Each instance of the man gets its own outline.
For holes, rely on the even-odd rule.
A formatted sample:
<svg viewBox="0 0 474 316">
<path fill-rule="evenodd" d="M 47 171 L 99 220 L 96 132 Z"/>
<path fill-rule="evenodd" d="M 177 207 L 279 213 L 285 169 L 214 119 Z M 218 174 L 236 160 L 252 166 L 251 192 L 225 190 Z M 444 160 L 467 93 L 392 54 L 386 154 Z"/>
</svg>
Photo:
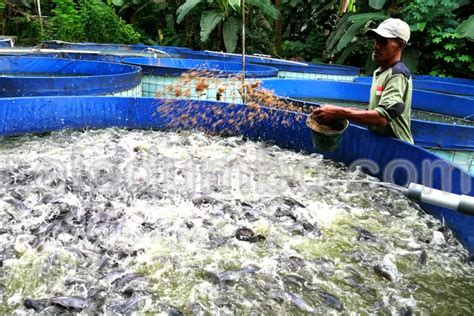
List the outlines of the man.
<svg viewBox="0 0 474 316">
<path fill-rule="evenodd" d="M 356 123 L 368 125 L 369 129 L 381 135 L 394 137 L 410 143 L 414 143 L 410 128 L 410 122 L 412 91 L 412 82 L 411 75 L 408 69 L 401 61 L 402 52 L 410 37 L 410 30 L 408 24 L 399 19 L 389 18 L 383 22 L 375 29 L 368 30 L 367 34 L 374 37 L 373 56 L 379 67 L 374 73 L 370 95 L 368 110 L 340 107 L 332 105 L 325 105 L 313 111 L 312 115 L 321 125 L 337 119 L 347 119 Z"/>
</svg>

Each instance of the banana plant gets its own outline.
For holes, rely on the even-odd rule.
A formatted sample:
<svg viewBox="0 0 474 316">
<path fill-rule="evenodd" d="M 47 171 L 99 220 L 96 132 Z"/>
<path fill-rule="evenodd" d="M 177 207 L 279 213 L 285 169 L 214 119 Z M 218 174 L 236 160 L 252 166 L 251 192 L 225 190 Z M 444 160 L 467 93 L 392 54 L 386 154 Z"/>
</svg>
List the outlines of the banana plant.
<svg viewBox="0 0 474 316">
<path fill-rule="evenodd" d="M 343 63 L 345 59 L 349 56 L 351 52 L 359 48 L 359 44 L 358 39 L 366 28 L 375 24 L 375 23 L 388 17 L 387 13 L 381 12 L 376 12 L 360 13 L 354 14 L 356 11 L 356 1 L 352 0 L 341 0 L 339 7 L 339 14 L 342 15 L 326 42 L 325 56 L 331 58 L 336 54 L 341 53 L 340 57 L 337 59 L 338 63 Z M 372 9 L 375 10 L 381 10 L 387 2 L 384 0 L 369 0 L 367 1 L 362 1 Z"/>
<path fill-rule="evenodd" d="M 474 41 L 474 15 L 471 15 L 469 18 L 464 21 L 457 27 L 456 32 L 460 33 L 462 37 L 464 37 L 470 40 L 470 41 Z"/>
<path fill-rule="evenodd" d="M 352 50 L 356 49 L 357 45 L 350 45 L 351 43 L 356 42 L 358 36 L 362 35 L 361 31 L 369 26 L 374 24 L 374 22 L 387 18 L 387 15 L 381 12 L 375 12 L 371 13 L 351 14 L 346 13 L 338 22 L 333 31 L 328 38 L 326 44 L 325 55 L 330 57 L 346 49 L 342 56 L 346 56 L 350 53 L 346 50 Z"/>
<path fill-rule="evenodd" d="M 211 33 L 219 26 L 218 30 L 222 30 L 222 35 L 225 47 L 227 52 L 234 52 L 236 48 L 242 20 L 241 9 L 241 0 L 186 0 L 186 2 L 177 9 L 177 23 L 181 23 L 186 16 L 192 11 L 200 7 L 203 9 L 200 22 L 200 38 L 202 42 L 207 42 Z M 270 0 L 246 0 L 246 4 L 253 7 L 259 11 L 268 19 L 276 20 L 279 16 L 278 10 L 271 4 Z"/>
</svg>

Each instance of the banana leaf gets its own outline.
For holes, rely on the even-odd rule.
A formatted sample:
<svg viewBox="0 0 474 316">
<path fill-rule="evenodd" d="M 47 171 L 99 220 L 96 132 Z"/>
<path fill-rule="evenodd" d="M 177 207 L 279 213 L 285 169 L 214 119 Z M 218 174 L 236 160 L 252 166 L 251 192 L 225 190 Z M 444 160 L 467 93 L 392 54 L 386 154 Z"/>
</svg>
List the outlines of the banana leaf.
<svg viewBox="0 0 474 316">
<path fill-rule="evenodd" d="M 229 17 L 223 24 L 223 36 L 224 42 L 226 49 L 226 51 L 231 53 L 235 51 L 237 44 L 240 22 L 237 18 L 233 17 Z"/>
<path fill-rule="evenodd" d="M 468 19 L 463 22 L 456 28 L 456 32 L 460 33 L 463 37 L 467 38 L 472 41 L 474 41 L 474 15 L 471 15 Z"/>
<path fill-rule="evenodd" d="M 246 0 L 247 5 L 252 5 L 259 8 L 262 14 L 274 20 L 279 19 L 280 15 L 279 11 L 275 8 L 269 0 Z"/>
<path fill-rule="evenodd" d="M 240 13 L 241 7 L 241 0 L 229 0 L 228 3 L 229 1 L 229 5 L 233 10 L 233 11 L 238 13 L 239 11 Z"/>
<path fill-rule="evenodd" d="M 374 9 L 378 10 L 382 9 L 385 4 L 386 1 L 384 0 L 369 0 L 369 6 L 373 8 Z"/>
<path fill-rule="evenodd" d="M 344 33 L 348 22 L 349 14 L 346 14 L 338 21 L 334 29 L 328 38 L 326 42 L 326 52 L 328 52 L 332 50 L 339 40 Z"/>
<path fill-rule="evenodd" d="M 224 18 L 224 14 L 222 11 L 216 10 L 207 10 L 209 11 L 204 11 L 202 17 L 201 16 L 200 27 L 201 28 L 200 37 L 202 42 L 206 42 L 208 39 L 210 34 L 215 28 Z"/>
<path fill-rule="evenodd" d="M 339 52 L 352 42 L 355 38 L 360 32 L 369 22 L 384 19 L 388 16 L 382 13 L 364 13 L 362 14 L 347 14 L 340 20 L 336 26 L 335 30 L 328 39 L 328 43 L 331 43 L 326 48 L 327 55 L 331 56 Z"/>
<path fill-rule="evenodd" d="M 182 21 L 191 10 L 195 8 L 198 4 L 202 2 L 202 0 L 186 0 L 186 2 L 178 8 L 176 12 L 178 15 L 177 19 L 177 23 L 183 22 Z"/>
</svg>

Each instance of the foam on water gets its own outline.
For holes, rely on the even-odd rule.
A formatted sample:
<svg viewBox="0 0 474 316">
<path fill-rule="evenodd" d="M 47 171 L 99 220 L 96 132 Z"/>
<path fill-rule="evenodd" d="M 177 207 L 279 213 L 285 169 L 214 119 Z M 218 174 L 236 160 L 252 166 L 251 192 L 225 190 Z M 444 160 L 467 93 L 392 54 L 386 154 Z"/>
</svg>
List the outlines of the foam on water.
<svg viewBox="0 0 474 316">
<path fill-rule="evenodd" d="M 82 312 L 177 312 L 203 314 L 332 312 L 336 311 L 397 314 L 404 311 L 443 313 L 473 313 L 473 304 L 470 299 L 474 286 L 472 268 L 466 261 L 467 253 L 441 224 L 395 190 L 373 184 L 374 179 L 358 172 L 348 172 L 345 167 L 313 155 L 303 155 L 268 144 L 251 142 L 238 138 L 222 138 L 187 132 L 173 133 L 110 129 L 98 131 L 77 132 L 65 131 L 42 137 L 32 136 L 4 140 L 0 145 L 0 258 L 3 268 L 0 272 L 1 313 L 32 312 L 23 306 L 26 298 L 39 299 L 63 296 L 89 297 Z M 239 229 L 250 228 L 256 237 L 251 242 L 236 238 Z M 58 304 L 49 304 L 44 312 L 64 312 Z M 376 271 L 379 267 L 394 272 L 384 278 Z M 100 291 L 91 296 L 93 288 Z"/>
</svg>

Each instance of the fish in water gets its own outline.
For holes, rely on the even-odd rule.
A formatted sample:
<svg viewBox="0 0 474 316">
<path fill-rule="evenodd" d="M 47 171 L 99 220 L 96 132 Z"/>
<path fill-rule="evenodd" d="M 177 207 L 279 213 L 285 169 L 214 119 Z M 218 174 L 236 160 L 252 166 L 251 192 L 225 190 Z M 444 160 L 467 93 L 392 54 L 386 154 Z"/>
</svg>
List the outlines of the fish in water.
<svg viewBox="0 0 474 316">
<path fill-rule="evenodd" d="M 111 306 L 111 309 L 119 313 L 123 314 L 127 314 L 135 310 L 140 300 L 140 298 L 137 292 L 133 292 L 133 294 L 127 299 L 121 303 Z"/>
<path fill-rule="evenodd" d="M 297 216 L 289 209 L 283 209 L 280 207 L 278 207 L 275 212 L 275 217 L 279 218 L 286 217 L 290 218 L 291 219 L 296 222 L 297 220 Z"/>
<path fill-rule="evenodd" d="M 305 236 L 306 234 L 310 234 L 316 236 L 321 236 L 321 232 L 317 226 L 310 223 L 310 222 L 306 220 L 303 220 L 299 221 L 290 227 L 293 235 L 298 235 Z"/>
<path fill-rule="evenodd" d="M 396 260 L 394 256 L 390 254 L 386 254 L 388 255 L 385 255 L 382 261 L 376 264 L 373 268 L 375 272 L 388 280 L 393 282 L 397 280 L 399 276 L 399 273 L 396 264 Z"/>
<path fill-rule="evenodd" d="M 265 240 L 264 236 L 260 234 L 256 235 L 255 234 L 251 229 L 244 227 L 237 229 L 236 233 L 234 234 L 235 238 L 241 241 L 244 241 L 252 243 L 260 242 Z"/>
<path fill-rule="evenodd" d="M 300 202 L 290 197 L 282 197 L 280 198 L 285 205 L 292 207 L 297 207 L 306 208 L 306 206 Z"/>
<path fill-rule="evenodd" d="M 167 315 L 170 316 L 179 316 L 184 315 L 179 309 L 171 305 L 163 303 L 160 303 L 159 305 L 162 309 L 163 311 L 167 312 Z"/>
<path fill-rule="evenodd" d="M 418 263 L 421 265 L 425 265 L 428 259 L 428 255 L 425 249 L 422 249 L 420 253 L 420 258 L 419 256 Z"/>
<path fill-rule="evenodd" d="M 331 294 L 325 291 L 318 288 L 314 285 L 309 283 L 303 278 L 297 275 L 285 275 L 283 279 L 284 284 L 288 286 L 295 286 L 301 289 L 304 289 L 310 291 L 316 291 L 320 297 L 321 297 L 325 304 L 339 311 L 343 310 L 343 305 L 338 298 Z"/>
<path fill-rule="evenodd" d="M 48 299 L 38 299 L 36 300 L 34 299 L 26 298 L 23 304 L 25 308 L 29 309 L 33 309 L 38 313 L 45 309 L 46 307 L 51 306 L 51 301 Z"/>
<path fill-rule="evenodd" d="M 374 234 L 367 230 L 361 227 L 357 227 L 353 226 L 351 227 L 358 232 L 358 241 L 362 241 L 375 242 L 377 241 L 377 237 Z"/>
<path fill-rule="evenodd" d="M 191 201 L 192 201 L 193 205 L 197 206 L 201 206 L 204 205 L 204 206 L 217 204 L 217 200 L 209 196 L 204 195 L 200 195 L 200 196 L 193 197 Z"/>
<path fill-rule="evenodd" d="M 297 275 L 285 275 L 282 280 L 285 285 L 290 286 L 295 285 L 300 288 L 305 288 L 306 280 L 303 278 Z"/>
<path fill-rule="evenodd" d="M 337 298 L 333 295 L 325 291 L 321 290 L 318 291 L 319 296 L 323 299 L 326 304 L 335 309 L 339 311 L 343 310 L 343 305 L 338 298 Z"/>
<path fill-rule="evenodd" d="M 123 275 L 120 277 L 111 282 L 112 285 L 117 288 L 122 288 L 131 282 L 138 279 L 142 279 L 143 277 L 140 275 L 136 273 L 126 273 L 128 274 Z"/>
<path fill-rule="evenodd" d="M 402 197 L 383 189 L 379 192 L 358 184 L 331 186 L 325 184 L 334 176 L 346 181 L 345 169 L 332 170 L 315 157 L 290 152 L 281 156 L 279 148 L 256 145 L 233 138 L 218 140 L 193 132 L 183 136 L 172 133 L 150 133 L 150 140 L 158 144 L 157 154 L 148 150 L 134 155 L 135 138 L 146 136 L 149 131 L 123 131 L 124 137 L 116 144 L 106 130 L 104 140 L 93 138 L 100 146 L 82 143 L 79 131 L 70 140 L 66 134 L 53 142 L 47 151 L 69 161 L 69 150 L 82 147 L 84 156 L 70 158 L 75 161 L 66 175 L 47 171 L 36 181 L 28 181 L 23 185 L 3 178 L 2 149 L 0 153 L 0 208 L 0 228 L 0 295 L 9 305 L 0 307 L 7 314 L 49 313 L 60 314 L 140 314 L 149 311 L 178 316 L 182 314 L 321 314 L 358 313 L 357 307 L 371 313 L 370 306 L 379 301 L 385 304 L 372 311 L 376 314 L 388 312 L 410 314 L 409 305 L 401 300 L 415 277 L 427 278 L 427 290 L 436 289 L 438 280 L 430 279 L 430 267 L 426 267 L 426 251 L 433 261 L 456 266 L 450 272 L 465 275 L 467 292 L 471 266 L 458 264 L 463 251 L 453 238 L 443 232 L 447 244 L 441 246 L 422 244 L 422 240 L 430 241 L 433 232 L 440 225 L 437 220 L 417 216 L 420 212 Z M 375 208 L 367 207 L 375 194 L 380 194 L 382 203 L 393 199 L 393 206 L 418 220 L 400 221 L 388 213 L 383 216 L 372 216 Z M 405 254 L 396 260 L 402 267 L 411 259 L 415 266 L 400 275 L 399 287 L 384 278 L 395 279 L 383 263 L 385 245 L 390 245 L 390 254 Z M 220 176 L 241 164 L 247 185 L 236 186 Z M 427 298 L 420 291 L 419 306 L 433 307 L 433 313 L 443 310 L 444 301 Z M 304 178 L 295 178 L 281 169 L 282 164 L 293 172 L 295 167 L 304 166 Z M 201 171 L 199 187 L 188 181 L 188 172 Z M 372 227 L 383 227 L 390 222 L 392 230 L 401 234 L 390 234 L 385 230 L 371 231 Z M 124 151 L 109 170 L 102 171 L 118 151 Z M 367 279 L 363 272 L 368 267 L 378 272 Z M 248 181 L 256 181 L 266 192 L 258 192 Z M 236 150 L 217 146 L 229 142 L 237 144 Z M 27 160 L 35 150 L 13 156 Z M 143 165 L 149 176 L 146 180 L 136 168 Z M 32 282 L 17 282 L 18 278 L 30 274 Z M 36 175 L 32 165 L 20 172 Z M 20 257 L 16 256 L 15 248 L 28 250 Z M 94 159 L 104 159 L 105 165 L 93 165 Z M 314 236 L 321 231 L 327 232 L 323 239 Z M 15 293 L 37 293 L 29 298 Z M 197 136 L 204 140 L 197 145 L 192 139 Z M 297 186 L 288 190 L 287 179 Z M 416 247 L 407 246 L 407 241 L 419 243 Z M 253 158 L 265 156 L 265 164 Z M 12 281 L 19 288 L 10 292 Z M 68 271 L 58 278 L 56 271 Z M 265 154 L 275 152 L 276 160 Z M 453 314 L 462 310 L 453 305 Z M 85 289 L 96 289 L 86 296 Z M 100 135 L 103 131 L 88 131 Z M 349 264 L 353 269 L 343 270 Z M 187 144 L 179 139 L 189 139 Z M 325 190 L 314 191 L 319 186 Z"/>
<path fill-rule="evenodd" d="M 80 312 L 84 309 L 87 304 L 89 300 L 78 296 L 60 296 L 56 297 L 42 299 L 37 300 L 28 298 L 24 301 L 25 308 L 30 309 L 34 309 L 36 312 L 40 312 L 47 307 L 52 306 L 57 306 L 63 308 L 68 311 L 75 312 Z"/>
<path fill-rule="evenodd" d="M 209 271 L 204 271 L 206 277 L 212 282 L 216 284 L 218 284 L 224 287 L 226 283 L 231 282 L 238 281 L 240 278 L 242 274 L 253 274 L 257 272 L 261 268 L 254 266 L 249 266 L 236 270 L 231 270 L 222 272 L 217 274 L 213 272 Z"/>
<path fill-rule="evenodd" d="M 282 299 L 290 302 L 303 312 L 314 313 L 315 309 L 311 306 L 301 297 L 297 294 L 290 292 L 278 292 L 276 293 L 272 293 L 271 295 L 272 297 Z"/>
</svg>

